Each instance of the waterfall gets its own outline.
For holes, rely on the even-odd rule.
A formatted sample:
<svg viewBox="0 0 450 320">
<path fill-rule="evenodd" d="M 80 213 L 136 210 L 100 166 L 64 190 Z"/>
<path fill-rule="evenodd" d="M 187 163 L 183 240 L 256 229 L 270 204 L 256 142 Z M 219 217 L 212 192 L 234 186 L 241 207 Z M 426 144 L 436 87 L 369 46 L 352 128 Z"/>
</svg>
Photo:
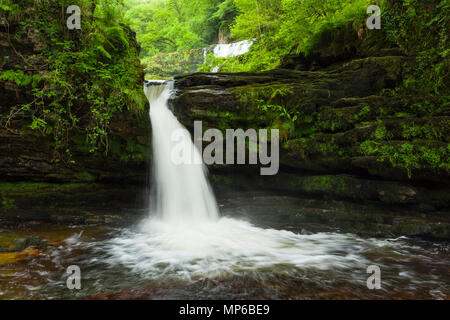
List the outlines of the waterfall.
<svg viewBox="0 0 450 320">
<path fill-rule="evenodd" d="M 254 39 L 250 40 L 245 40 L 233 43 L 227 44 L 218 44 L 213 46 L 212 49 L 209 47 L 204 49 L 204 63 L 206 63 L 206 58 L 208 53 L 212 50 L 214 57 L 219 58 L 228 58 L 238 56 L 247 53 L 254 42 Z M 210 72 L 217 72 L 220 66 L 215 66 Z"/>
<path fill-rule="evenodd" d="M 145 84 L 144 91 L 150 103 L 150 117 L 152 125 L 153 141 L 154 169 L 156 188 L 156 198 L 151 200 L 156 202 L 156 213 L 162 220 L 172 223 L 196 223 L 217 220 L 219 216 L 216 201 L 206 176 L 207 171 L 199 151 L 192 142 L 190 134 L 179 122 L 168 107 L 168 101 L 173 90 L 173 81 L 161 82 L 152 81 Z M 184 148 L 180 151 L 192 156 L 192 164 L 175 164 L 171 156 L 176 144 Z M 172 138 L 174 133 L 180 134 L 176 141 Z"/>
<path fill-rule="evenodd" d="M 157 191 L 156 196 L 150 200 L 156 203 L 156 209 L 135 228 L 123 230 L 121 235 L 108 241 L 104 248 L 109 256 L 103 260 L 112 265 L 121 264 L 152 279 L 163 278 L 203 279 L 209 277 L 255 272 L 256 276 L 270 267 L 271 272 L 284 274 L 289 273 L 295 274 L 299 269 L 312 268 L 318 270 L 364 268 L 368 263 L 361 254 L 366 248 L 379 245 L 368 241 L 357 240 L 353 235 L 331 233 L 299 234 L 284 230 L 266 229 L 257 227 L 248 222 L 228 217 L 220 217 L 216 201 L 207 179 L 205 166 L 201 161 L 200 153 L 192 143 L 190 134 L 179 122 L 169 108 L 168 102 L 173 91 L 173 82 L 152 81 L 147 82 L 144 89 L 150 103 L 150 114 L 153 130 L 153 139 L 154 177 Z M 175 147 L 172 137 L 173 132 L 183 133 L 176 144 L 184 146 L 183 151 L 193 155 L 194 164 L 175 164 L 171 155 Z"/>
<path fill-rule="evenodd" d="M 213 53 L 216 58 L 226 58 L 238 56 L 247 53 L 253 43 L 253 40 L 243 40 L 243 41 L 227 44 L 219 44 L 215 45 L 213 49 Z"/>
</svg>

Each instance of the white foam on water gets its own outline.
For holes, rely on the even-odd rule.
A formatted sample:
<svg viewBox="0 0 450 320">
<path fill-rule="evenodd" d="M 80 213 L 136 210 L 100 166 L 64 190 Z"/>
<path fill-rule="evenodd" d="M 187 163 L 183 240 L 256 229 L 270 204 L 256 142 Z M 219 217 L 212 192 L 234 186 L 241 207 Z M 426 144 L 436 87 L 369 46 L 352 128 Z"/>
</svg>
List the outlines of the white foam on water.
<svg viewBox="0 0 450 320">
<path fill-rule="evenodd" d="M 180 224 L 172 224 L 157 218 L 147 220 L 140 232 L 129 232 L 110 242 L 110 251 L 114 251 L 115 261 L 136 271 L 156 277 L 164 275 L 170 275 L 188 278 L 214 277 L 229 274 L 235 274 L 251 271 L 260 271 L 269 268 L 275 273 L 278 267 L 286 273 L 286 266 L 299 269 L 309 268 L 321 270 L 336 269 L 350 269 L 360 266 L 362 271 L 367 262 L 360 254 L 369 245 L 362 240 L 355 240 L 353 236 L 344 234 L 319 233 L 311 235 L 303 235 L 281 230 L 258 228 L 247 222 L 224 217 L 216 221 L 206 221 L 202 223 Z"/>
</svg>

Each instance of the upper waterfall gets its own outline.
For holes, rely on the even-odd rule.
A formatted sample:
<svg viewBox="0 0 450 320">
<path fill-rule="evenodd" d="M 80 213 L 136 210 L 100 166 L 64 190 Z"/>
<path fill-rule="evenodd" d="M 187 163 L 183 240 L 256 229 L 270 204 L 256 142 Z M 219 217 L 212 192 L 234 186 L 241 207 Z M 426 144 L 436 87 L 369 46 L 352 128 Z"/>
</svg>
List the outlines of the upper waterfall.
<svg viewBox="0 0 450 320">
<path fill-rule="evenodd" d="M 253 40 L 243 40 L 243 41 L 227 44 L 219 44 L 215 45 L 213 49 L 213 53 L 216 58 L 226 58 L 238 56 L 244 54 L 248 52 L 253 43 Z"/>
</svg>

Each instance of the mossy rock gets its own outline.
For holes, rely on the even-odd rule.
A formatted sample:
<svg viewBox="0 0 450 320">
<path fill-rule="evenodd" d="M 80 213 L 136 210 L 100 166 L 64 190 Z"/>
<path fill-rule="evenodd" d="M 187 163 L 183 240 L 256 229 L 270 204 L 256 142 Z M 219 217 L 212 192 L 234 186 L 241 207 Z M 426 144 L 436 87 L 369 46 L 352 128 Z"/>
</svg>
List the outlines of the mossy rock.
<svg viewBox="0 0 450 320">
<path fill-rule="evenodd" d="M 33 246 L 42 248 L 46 246 L 45 242 L 37 238 L 26 236 L 19 234 L 6 230 L 0 230 L 0 253 L 11 252 L 19 252 L 24 250 L 28 247 Z"/>
<path fill-rule="evenodd" d="M 402 51 L 386 40 L 387 38 L 384 30 L 369 31 L 363 28 L 355 29 L 354 24 L 350 23 L 336 28 L 327 28 L 316 34 L 310 41 L 305 48 L 301 48 L 303 52 L 297 54 L 298 48 L 293 48 L 291 52 L 283 58 L 279 68 L 287 69 L 306 70 L 315 70 L 353 59 L 375 56 L 398 56 L 403 55 Z"/>
</svg>

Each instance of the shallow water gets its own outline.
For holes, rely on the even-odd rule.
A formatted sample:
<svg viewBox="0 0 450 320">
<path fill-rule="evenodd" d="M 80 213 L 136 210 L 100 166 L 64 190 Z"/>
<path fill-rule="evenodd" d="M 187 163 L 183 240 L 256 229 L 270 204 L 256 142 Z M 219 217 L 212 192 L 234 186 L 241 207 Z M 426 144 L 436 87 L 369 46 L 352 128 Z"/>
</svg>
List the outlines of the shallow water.
<svg viewBox="0 0 450 320">
<path fill-rule="evenodd" d="M 209 225 L 175 226 L 152 220 L 135 224 L 130 221 L 124 225 L 72 226 L 37 223 L 24 224 L 13 230 L 20 233 L 37 236 L 49 242 L 46 250 L 25 255 L 19 261 L 0 265 L 0 299 L 191 299 L 429 299 L 448 299 L 450 285 L 449 248 L 448 243 L 435 243 L 414 239 L 363 239 L 353 234 L 329 233 L 302 233 L 298 230 L 286 231 L 290 225 L 277 224 L 277 229 L 267 229 L 267 223 L 253 217 L 250 222 L 224 216 L 218 221 Z M 237 198 L 232 194 L 219 200 L 221 211 L 226 213 L 245 206 L 248 214 L 259 210 L 260 198 L 248 196 Z M 66 285 L 67 275 L 66 268 L 71 265 L 79 265 L 82 273 L 82 290 L 69 290 Z M 378 265 L 381 269 L 381 290 L 369 290 L 366 285 L 367 276 L 366 270 L 369 265 Z M 271 205 L 267 204 L 265 210 L 291 210 L 283 197 L 272 196 Z"/>
</svg>

